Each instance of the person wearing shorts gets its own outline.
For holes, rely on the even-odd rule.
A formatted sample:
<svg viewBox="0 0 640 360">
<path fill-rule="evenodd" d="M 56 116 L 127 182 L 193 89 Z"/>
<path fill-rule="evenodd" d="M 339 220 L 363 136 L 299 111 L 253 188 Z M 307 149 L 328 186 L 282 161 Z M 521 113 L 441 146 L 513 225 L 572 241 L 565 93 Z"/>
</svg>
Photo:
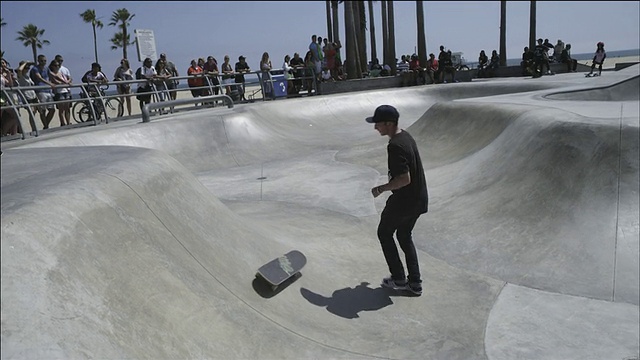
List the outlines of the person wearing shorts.
<svg viewBox="0 0 640 360">
<path fill-rule="evenodd" d="M 37 59 L 38 63 L 30 71 L 30 76 L 35 86 L 43 86 L 47 85 L 51 88 L 45 88 L 36 90 L 38 99 L 41 104 L 38 108 L 43 126 L 43 129 L 48 129 L 51 121 L 55 113 L 55 107 L 53 93 L 52 89 L 54 89 L 55 85 L 49 81 L 49 69 L 47 65 L 47 58 L 43 55 L 38 55 Z"/>
</svg>

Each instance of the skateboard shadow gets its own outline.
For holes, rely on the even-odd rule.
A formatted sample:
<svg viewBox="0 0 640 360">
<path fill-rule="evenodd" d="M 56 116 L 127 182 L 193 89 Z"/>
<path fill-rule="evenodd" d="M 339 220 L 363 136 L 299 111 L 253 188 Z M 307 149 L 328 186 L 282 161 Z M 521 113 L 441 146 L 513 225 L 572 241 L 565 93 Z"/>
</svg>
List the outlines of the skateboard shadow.
<svg viewBox="0 0 640 360">
<path fill-rule="evenodd" d="M 390 296 L 401 296 L 397 293 L 380 287 L 374 289 L 367 286 L 371 285 L 365 281 L 353 288 L 345 288 L 334 291 L 331 297 L 326 297 L 304 288 L 301 288 L 300 292 L 305 299 L 316 306 L 326 307 L 328 312 L 347 319 L 352 319 L 359 318 L 358 313 L 362 311 L 376 311 L 393 304 Z"/>
<path fill-rule="evenodd" d="M 295 275 L 285 281 L 281 284 L 274 290 L 272 289 L 271 284 L 259 277 L 255 277 L 252 283 L 253 288 L 256 293 L 262 297 L 267 299 L 272 297 L 283 291 L 286 288 L 303 275 L 300 273 L 296 273 Z"/>
</svg>

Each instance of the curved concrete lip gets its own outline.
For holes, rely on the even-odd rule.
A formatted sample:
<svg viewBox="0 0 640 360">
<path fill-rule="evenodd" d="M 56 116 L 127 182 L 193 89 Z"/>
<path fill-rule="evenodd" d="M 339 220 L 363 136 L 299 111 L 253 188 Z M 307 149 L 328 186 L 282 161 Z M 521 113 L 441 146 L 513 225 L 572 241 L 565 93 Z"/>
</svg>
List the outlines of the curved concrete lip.
<svg viewBox="0 0 640 360">
<path fill-rule="evenodd" d="M 590 80 L 578 73 L 535 79 L 503 79 L 286 100 L 199 111 L 159 118 L 145 125 L 136 120 L 48 134 L 35 139 L 2 144 L 1 180 L 2 358 L 192 358 L 241 359 L 357 358 L 424 359 L 630 359 L 639 357 L 638 176 L 638 77 L 639 65 Z M 419 219 L 414 234 L 424 280 L 424 296 L 411 298 L 378 286 L 387 271 L 376 236 L 377 219 L 387 197 L 372 199 L 368 189 L 386 180 L 386 142 L 363 119 L 383 102 L 399 108 L 401 125 L 419 142 L 431 195 L 430 212 Z M 253 279 L 258 266 L 294 248 L 303 252 L 309 261 L 298 278 L 273 295 Z"/>
</svg>

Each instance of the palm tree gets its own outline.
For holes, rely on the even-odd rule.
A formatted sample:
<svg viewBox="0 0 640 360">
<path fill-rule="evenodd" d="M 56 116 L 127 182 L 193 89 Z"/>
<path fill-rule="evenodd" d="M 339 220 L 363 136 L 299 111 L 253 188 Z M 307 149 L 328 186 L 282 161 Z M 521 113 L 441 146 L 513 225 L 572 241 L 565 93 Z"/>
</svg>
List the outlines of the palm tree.
<svg viewBox="0 0 640 360">
<path fill-rule="evenodd" d="M 506 0 L 501 0 L 501 5 L 500 28 L 500 48 L 499 52 L 500 60 L 500 66 L 506 66 Z"/>
<path fill-rule="evenodd" d="M 396 70 L 397 66 L 395 46 L 395 30 L 394 11 L 393 0 L 389 0 L 388 3 L 388 11 L 389 17 L 388 21 L 389 35 L 389 64 L 391 68 L 391 74 L 392 76 L 396 75 Z"/>
<path fill-rule="evenodd" d="M 422 68 L 426 67 L 427 55 L 426 45 L 425 22 L 423 2 L 422 0 L 417 0 L 416 3 L 417 27 L 417 37 L 418 45 L 417 43 L 418 56 L 420 64 Z"/>
<path fill-rule="evenodd" d="M 369 26 L 370 32 L 371 54 L 371 60 L 374 61 L 377 57 L 377 53 L 375 35 L 374 17 L 373 12 L 373 2 L 372 0 L 368 0 L 368 7 L 370 23 Z"/>
<path fill-rule="evenodd" d="M 382 62 L 384 63 L 388 58 L 388 51 L 389 47 L 388 43 L 389 39 L 388 36 L 388 28 L 387 5 L 387 0 L 382 0 L 381 3 L 382 28 L 382 37 L 383 53 Z"/>
<path fill-rule="evenodd" d="M 345 28 L 345 33 L 346 41 L 345 39 L 346 55 L 346 70 L 348 79 L 358 79 L 362 77 L 361 69 L 359 65 L 358 56 L 357 31 L 356 22 L 354 15 L 354 1 L 343 1 L 344 6 Z"/>
<path fill-rule="evenodd" d="M 99 62 L 98 59 L 97 41 L 96 28 L 103 28 L 104 24 L 98 18 L 97 20 L 96 14 L 94 9 L 89 9 L 84 12 L 80 14 L 80 15 L 85 23 L 91 23 L 93 31 L 94 44 L 95 62 Z"/>
<path fill-rule="evenodd" d="M 122 32 L 118 32 L 114 34 L 114 36 L 109 40 L 112 44 L 111 48 L 112 50 L 116 50 L 119 48 L 123 47 L 124 41 L 123 42 L 124 36 Z M 127 44 L 131 44 L 130 40 L 130 36 L 131 35 L 127 34 L 126 41 Z"/>
<path fill-rule="evenodd" d="M 358 59 L 358 63 L 362 72 L 365 72 L 367 68 L 367 56 L 366 33 L 367 27 L 366 20 L 365 5 L 364 1 L 356 1 L 354 9 L 354 18 L 357 23 L 357 29 Z"/>
<path fill-rule="evenodd" d="M 338 42 L 340 41 L 339 36 L 339 6 L 338 8 L 339 1 L 335 1 L 331 0 L 332 16 L 332 20 L 333 18 L 332 25 L 333 29 L 332 32 L 333 36 L 333 40 L 334 42 Z"/>
<path fill-rule="evenodd" d="M 333 42 L 333 30 L 331 12 L 331 2 L 330 0 L 326 0 L 325 3 L 326 7 L 326 11 L 327 31 L 327 38 L 329 42 Z"/>
<path fill-rule="evenodd" d="M 109 26 L 119 26 L 121 30 L 120 37 L 117 32 L 111 40 L 115 44 L 114 40 L 121 40 L 122 42 L 117 44 L 116 47 L 123 47 L 123 58 L 127 60 L 127 46 L 133 44 L 129 41 L 130 37 L 127 31 L 130 22 L 135 15 L 136 14 L 130 14 L 126 8 L 122 8 L 117 10 L 113 12 Z"/>
<path fill-rule="evenodd" d="M 24 26 L 22 31 L 18 31 L 19 37 L 16 38 L 16 40 L 21 41 L 25 47 L 31 46 L 33 54 L 34 63 L 37 63 L 37 49 L 43 47 L 41 46 L 50 44 L 49 40 L 40 39 L 40 37 L 44 35 L 45 29 L 38 29 L 34 24 L 29 24 Z"/>
</svg>

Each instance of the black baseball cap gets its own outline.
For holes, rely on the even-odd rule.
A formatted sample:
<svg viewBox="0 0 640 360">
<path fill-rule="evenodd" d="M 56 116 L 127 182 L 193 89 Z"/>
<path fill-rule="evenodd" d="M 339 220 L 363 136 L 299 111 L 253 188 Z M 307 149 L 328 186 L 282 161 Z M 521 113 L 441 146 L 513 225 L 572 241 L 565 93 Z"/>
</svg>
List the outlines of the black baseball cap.
<svg viewBox="0 0 640 360">
<path fill-rule="evenodd" d="M 397 123 L 399 118 L 399 114 L 396 108 L 390 105 L 382 105 L 377 107 L 372 117 L 368 117 L 364 120 L 369 123 L 375 123 L 389 121 Z"/>
</svg>

